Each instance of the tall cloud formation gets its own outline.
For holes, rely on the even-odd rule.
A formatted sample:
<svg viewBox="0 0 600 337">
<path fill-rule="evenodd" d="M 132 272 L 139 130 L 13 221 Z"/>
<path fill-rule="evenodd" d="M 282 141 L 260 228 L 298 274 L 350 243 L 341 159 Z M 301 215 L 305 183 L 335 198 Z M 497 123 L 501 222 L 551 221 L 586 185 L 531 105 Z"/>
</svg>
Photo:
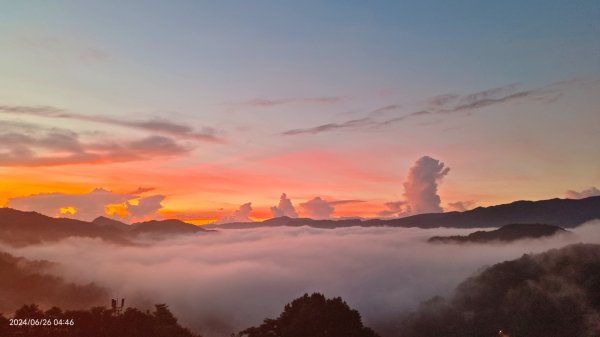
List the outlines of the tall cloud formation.
<svg viewBox="0 0 600 337">
<path fill-rule="evenodd" d="M 335 208 L 331 203 L 325 200 L 321 199 L 321 197 L 316 197 L 308 201 L 300 204 L 303 212 L 307 217 L 314 219 L 329 219 L 334 212 Z"/>
<path fill-rule="evenodd" d="M 450 168 L 444 166 L 444 164 L 438 160 L 427 156 L 422 156 L 410 169 L 407 178 L 403 185 L 404 189 L 404 195 L 409 206 L 411 214 L 432 213 L 444 212 L 440 205 L 441 200 L 438 194 L 438 185 L 444 176 L 448 174 Z"/>
<path fill-rule="evenodd" d="M 573 199 L 581 199 L 596 196 L 600 196 L 600 191 L 598 188 L 594 187 L 590 187 L 589 189 L 586 189 L 579 192 L 572 190 L 567 191 L 566 194 L 566 198 Z"/>
<path fill-rule="evenodd" d="M 289 199 L 285 193 L 283 193 L 280 198 L 278 206 L 271 207 L 271 212 L 273 218 L 286 216 L 292 218 L 297 218 L 298 214 L 290 199 Z"/>
<path fill-rule="evenodd" d="M 163 195 L 155 195 L 144 197 L 140 196 L 141 193 L 147 192 L 151 189 L 141 189 L 128 193 L 115 193 L 102 188 L 98 188 L 88 193 L 80 194 L 72 194 L 56 193 L 40 194 L 23 197 L 19 197 L 8 199 L 7 207 L 13 208 L 24 211 L 35 211 L 50 216 L 59 216 L 72 218 L 86 221 L 90 221 L 99 216 L 111 215 L 126 220 L 136 221 L 151 218 L 160 218 L 158 211 L 162 208 L 161 201 L 165 199 Z M 136 203 L 132 203 L 131 200 L 136 200 Z"/>
<path fill-rule="evenodd" d="M 220 224 L 236 222 L 250 222 L 254 221 L 249 217 L 252 210 L 251 202 L 243 204 L 233 213 L 222 217 L 215 223 Z"/>
</svg>

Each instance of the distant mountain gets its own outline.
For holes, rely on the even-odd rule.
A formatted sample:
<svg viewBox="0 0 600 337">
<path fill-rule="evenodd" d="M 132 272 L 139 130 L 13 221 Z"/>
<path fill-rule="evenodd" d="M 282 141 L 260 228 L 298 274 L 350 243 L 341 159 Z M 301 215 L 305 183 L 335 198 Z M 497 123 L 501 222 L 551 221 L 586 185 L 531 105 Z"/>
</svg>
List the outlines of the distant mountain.
<svg viewBox="0 0 600 337">
<path fill-rule="evenodd" d="M 532 239 L 552 236 L 558 233 L 571 233 L 558 226 L 539 224 L 509 224 L 511 225 L 506 225 L 496 230 L 488 231 L 478 231 L 465 236 L 435 236 L 430 238 L 427 242 L 434 243 L 486 243 L 496 241 L 510 242 L 522 239 Z"/>
<path fill-rule="evenodd" d="M 131 225 L 126 224 L 117 220 L 112 219 L 102 216 L 98 217 L 92 221 L 92 223 L 101 227 L 110 227 L 118 229 L 124 231 L 128 231 L 131 229 Z"/>
<path fill-rule="evenodd" d="M 35 212 L 28 212 L 20 211 L 8 208 L 0 208 L 0 240 L 15 246 L 22 246 L 30 244 L 37 244 L 48 241 L 56 241 L 74 236 L 83 237 L 99 238 L 105 241 L 122 244 L 131 244 L 130 240 L 124 236 L 122 232 L 114 228 L 98 226 L 92 223 L 73 219 L 49 217 Z"/>
<path fill-rule="evenodd" d="M 214 230 L 210 230 L 202 228 L 198 226 L 174 219 L 166 220 L 159 221 L 155 220 L 151 221 L 135 223 L 131 225 L 131 232 L 135 234 L 147 234 L 151 233 L 158 234 L 186 234 L 202 232 L 215 232 Z"/>
<path fill-rule="evenodd" d="M 109 295 L 106 290 L 94 284 L 77 284 L 71 283 L 58 276 L 52 275 L 51 270 L 56 267 L 54 263 L 46 261 L 33 261 L 20 257 L 16 257 L 4 252 L 0 252 L 0 299 L 0 312 L 7 313 L 15 310 L 24 303 L 36 303 L 45 307 L 60 306 L 66 309 L 75 309 L 85 307 L 102 305 Z"/>
<path fill-rule="evenodd" d="M 560 336 L 600 336 L 600 325 L 598 325 L 600 312 L 600 245 L 592 244 L 579 244 L 551 250 L 541 254 L 525 255 L 517 259 L 496 264 L 481 271 L 461 283 L 450 298 L 446 299 L 436 296 L 422 303 L 416 311 L 400 319 L 390 330 L 394 335 L 402 337 L 477 336 L 520 336 L 537 337 Z"/>
<path fill-rule="evenodd" d="M 202 232 L 214 232 L 179 220 L 151 221 L 130 225 L 104 217 L 97 218 L 93 221 L 89 222 L 66 218 L 53 218 L 34 212 L 26 212 L 8 208 L 0 208 L 0 241 L 16 246 L 21 246 L 61 240 L 70 237 L 83 237 L 98 238 L 108 242 L 129 245 L 134 244 L 136 237 L 141 234 L 153 234 L 153 238 L 161 238 L 168 235 L 179 234 L 188 234 Z"/>
<path fill-rule="evenodd" d="M 209 228 L 240 229 L 245 228 L 281 226 L 307 226 L 319 228 L 334 228 L 356 226 L 370 227 L 375 226 L 406 227 L 433 228 L 440 227 L 463 228 L 497 228 L 509 224 L 519 223 L 524 224 L 531 224 L 542 223 L 567 228 L 572 228 L 587 221 L 600 218 L 600 196 L 576 200 L 572 199 L 555 199 L 536 201 L 518 201 L 507 204 L 487 207 L 480 207 L 464 212 L 453 212 L 422 214 L 401 218 L 385 220 L 379 219 L 362 220 L 358 219 L 330 220 L 317 220 L 302 218 L 293 218 L 283 217 L 266 220 L 262 222 L 253 222 L 233 223 L 217 225 L 213 224 L 205 226 Z"/>
</svg>

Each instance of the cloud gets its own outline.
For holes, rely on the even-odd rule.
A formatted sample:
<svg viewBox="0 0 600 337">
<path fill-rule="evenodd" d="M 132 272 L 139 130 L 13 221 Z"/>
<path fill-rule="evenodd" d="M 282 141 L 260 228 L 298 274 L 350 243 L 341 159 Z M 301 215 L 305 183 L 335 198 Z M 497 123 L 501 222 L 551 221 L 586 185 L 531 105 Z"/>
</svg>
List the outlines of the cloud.
<svg viewBox="0 0 600 337">
<path fill-rule="evenodd" d="M 573 199 L 581 199 L 596 196 L 600 196 L 600 191 L 598 188 L 594 187 L 590 187 L 589 189 L 586 189 L 579 192 L 572 190 L 567 191 L 566 194 L 566 198 Z"/>
<path fill-rule="evenodd" d="M 142 220 L 148 218 L 154 218 L 159 216 L 158 211 L 163 207 L 160 203 L 165 197 L 161 195 L 156 195 L 145 197 L 140 197 L 141 190 L 134 191 L 134 193 L 115 193 L 102 188 L 98 188 L 88 193 L 78 194 L 51 193 L 12 198 L 8 200 L 7 207 L 25 211 L 35 211 L 50 216 L 56 216 L 67 217 L 86 221 L 90 221 L 99 216 L 112 215 L 114 218 L 120 214 L 123 220 Z M 106 213 L 112 210 L 119 210 L 111 215 Z M 131 203 L 131 199 L 136 200 L 136 204 Z"/>
<path fill-rule="evenodd" d="M 250 214 L 252 211 L 252 207 L 250 202 L 243 204 L 232 214 L 221 217 L 216 223 L 220 224 L 236 222 L 250 222 L 254 221 L 250 218 Z"/>
<path fill-rule="evenodd" d="M 285 135 L 311 134 L 316 134 L 328 131 L 332 131 L 340 129 L 355 129 L 370 125 L 372 124 L 372 120 L 369 118 L 362 118 L 360 119 L 356 119 L 341 123 L 332 123 L 326 124 L 311 128 L 303 129 L 294 129 L 286 131 L 281 134 Z"/>
<path fill-rule="evenodd" d="M 33 260 L 43 259 L 60 263 L 52 270 L 66 281 L 81 284 L 92 282 L 125 299 L 128 305 L 144 308 L 155 303 L 167 303 L 183 325 L 188 326 L 206 337 L 227 336 L 244 328 L 257 325 L 265 318 L 277 316 L 285 304 L 307 292 L 321 292 L 330 297 L 340 296 L 361 313 L 367 325 L 376 328 L 379 322 L 395 322 L 402 313 L 416 310 L 420 303 L 436 295 L 449 296 L 458 284 L 485 266 L 577 242 L 600 243 L 600 222 L 574 229 L 574 236 L 560 236 L 539 240 L 528 240 L 499 245 L 433 245 L 426 242 L 427 238 L 437 235 L 464 235 L 477 229 L 360 228 L 319 229 L 306 227 L 294 228 L 270 228 L 239 230 L 220 230 L 218 235 L 196 235 L 174 238 L 141 246 L 114 246 L 92 239 L 72 238 L 59 242 L 18 248 L 0 245 L 1 250 Z"/>
<path fill-rule="evenodd" d="M 287 105 L 332 105 L 340 102 L 346 97 L 336 96 L 330 97 L 316 97 L 298 98 L 276 99 L 257 99 L 245 101 L 237 103 L 232 103 L 228 105 L 238 106 L 257 107 L 271 107 Z"/>
<path fill-rule="evenodd" d="M 437 192 L 438 184 L 447 173 L 451 170 L 441 162 L 428 156 L 424 156 L 419 159 L 415 163 L 410 169 L 407 178 L 403 185 L 404 189 L 404 195 L 409 205 L 411 214 L 432 213 L 442 212 L 443 210 L 440 206 L 441 200 Z"/>
<path fill-rule="evenodd" d="M 11 129 L 11 125 L 0 124 L 0 166 L 27 166 L 31 167 L 46 166 L 54 166 L 86 163 L 95 164 L 101 163 L 122 162 L 151 159 L 157 157 L 167 157 L 185 154 L 191 152 L 191 147 L 177 142 L 171 138 L 162 136 L 151 136 L 136 140 L 116 142 L 112 141 L 96 142 L 85 142 L 80 139 L 80 135 L 72 131 L 53 128 L 49 129 L 32 126 L 27 127 L 23 125 Z"/>
<path fill-rule="evenodd" d="M 388 209 L 378 212 L 377 216 L 383 218 L 400 217 L 410 215 L 410 209 L 409 205 L 407 201 L 396 201 L 392 202 L 388 202 L 384 204 Z"/>
<path fill-rule="evenodd" d="M 25 37 L 21 37 L 15 42 L 18 46 L 23 47 L 41 54 L 69 61 L 73 59 L 82 61 L 86 63 L 99 62 L 105 61 L 110 58 L 109 54 L 105 51 L 95 47 L 90 46 L 70 40 L 53 36 L 27 36 Z"/>
<path fill-rule="evenodd" d="M 121 127 L 130 128 L 167 135 L 179 139 L 186 139 L 206 142 L 219 143 L 225 142 L 221 138 L 217 137 L 216 132 L 213 128 L 205 127 L 198 131 L 186 125 L 175 123 L 162 119 L 134 120 L 128 120 L 104 116 L 79 114 L 66 111 L 55 107 L 45 106 L 14 106 L 0 105 L 0 113 L 16 115 L 27 115 L 48 118 L 77 120 L 112 125 Z"/>
<path fill-rule="evenodd" d="M 307 217 L 314 219 L 329 219 L 333 213 L 335 209 L 333 205 L 329 202 L 324 200 L 319 197 L 316 197 L 308 201 L 300 204 L 303 212 Z"/>
<path fill-rule="evenodd" d="M 526 90 L 518 90 L 519 84 L 514 83 L 464 95 L 448 94 L 435 96 L 427 100 L 424 108 L 413 112 L 391 117 L 383 118 L 390 112 L 399 109 L 399 105 L 393 104 L 369 112 L 366 117 L 338 123 L 329 123 L 309 128 L 293 129 L 282 132 L 282 135 L 316 134 L 333 131 L 374 129 L 387 126 L 425 115 L 446 115 L 464 112 L 469 113 L 490 106 L 527 100 L 536 102 L 551 103 L 558 99 L 566 88 L 579 85 L 597 85 L 598 81 L 586 79 L 574 79 L 576 80 L 556 82 L 542 87 Z"/>
<path fill-rule="evenodd" d="M 129 212 L 130 216 L 137 220 L 147 220 L 160 218 L 158 211 L 164 207 L 161 203 L 166 197 L 162 195 L 154 195 L 152 196 L 144 197 L 137 199 L 137 204 L 133 204 L 129 202 L 127 202 L 126 210 Z"/>
<path fill-rule="evenodd" d="M 298 214 L 290 199 L 283 193 L 280 198 L 278 206 L 271 207 L 271 212 L 273 218 L 286 216 L 292 218 L 297 218 Z"/>
<path fill-rule="evenodd" d="M 456 202 L 452 202 L 448 203 L 449 210 L 461 212 L 469 210 L 473 205 L 475 203 L 472 201 L 458 201 Z"/>
</svg>

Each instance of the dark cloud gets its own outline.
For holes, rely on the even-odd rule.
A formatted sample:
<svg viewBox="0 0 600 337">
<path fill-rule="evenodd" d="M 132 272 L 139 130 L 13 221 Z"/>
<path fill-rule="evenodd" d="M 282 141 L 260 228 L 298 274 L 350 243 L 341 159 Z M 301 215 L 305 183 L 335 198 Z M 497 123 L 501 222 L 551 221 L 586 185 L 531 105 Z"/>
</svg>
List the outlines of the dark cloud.
<svg viewBox="0 0 600 337">
<path fill-rule="evenodd" d="M 283 132 L 283 135 L 311 134 L 316 134 L 324 132 L 337 130 L 340 129 L 356 129 L 373 124 L 371 118 L 366 118 L 356 119 L 348 121 L 341 123 L 332 123 L 326 124 L 311 128 L 303 129 L 294 129 Z"/>
<path fill-rule="evenodd" d="M 590 187 L 589 189 L 586 189 L 579 192 L 578 191 L 570 190 L 566 192 L 566 198 L 573 199 L 581 199 L 596 196 L 600 196 L 600 191 L 598 188 L 594 187 Z"/>
<path fill-rule="evenodd" d="M 117 143 L 112 141 L 100 142 L 85 142 L 80 139 L 79 134 L 71 131 L 55 129 L 44 130 L 40 128 L 36 129 L 31 132 L 21 132 L 5 131 L 0 128 L 0 166 L 53 166 L 88 163 L 100 163 L 121 162 L 151 159 L 157 157 L 166 157 L 185 154 L 192 150 L 190 146 L 181 144 L 170 138 L 162 136 L 151 136 L 136 140 Z"/>
<path fill-rule="evenodd" d="M 280 198 L 279 205 L 271 207 L 272 216 L 273 218 L 286 216 L 292 218 L 297 218 L 298 214 L 290 199 L 289 199 L 285 193 L 283 193 Z"/>
<path fill-rule="evenodd" d="M 66 111 L 55 107 L 45 106 L 12 106 L 0 105 L 0 113 L 35 116 L 48 118 L 67 119 L 77 120 L 111 125 L 148 131 L 170 136 L 175 138 L 217 143 L 224 141 L 216 135 L 216 131 L 212 128 L 206 127 L 199 132 L 186 125 L 175 123 L 162 119 L 136 120 L 128 120 L 103 116 L 72 113 Z"/>
</svg>

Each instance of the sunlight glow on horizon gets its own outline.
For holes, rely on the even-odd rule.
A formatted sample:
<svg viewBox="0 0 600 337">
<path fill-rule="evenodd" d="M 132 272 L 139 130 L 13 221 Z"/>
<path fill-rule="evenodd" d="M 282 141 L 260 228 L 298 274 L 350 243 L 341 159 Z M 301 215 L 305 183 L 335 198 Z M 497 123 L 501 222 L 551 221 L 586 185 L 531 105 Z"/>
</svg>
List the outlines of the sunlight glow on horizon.
<svg viewBox="0 0 600 337">
<path fill-rule="evenodd" d="M 139 4 L 93 1 L 85 5 L 60 0 L 51 5 L 41 1 L 10 3 L 1 12 L 0 42 L 5 47 L 0 57 L 0 70 L 4 80 L 0 85 L 0 207 L 16 202 L 24 207 L 52 206 L 48 214 L 88 218 L 97 213 L 129 222 L 153 218 L 176 218 L 202 225 L 233 214 L 244 204 L 251 203 L 251 212 L 238 215 L 256 220 L 270 219 L 281 194 L 285 192 L 302 217 L 317 209 L 325 216 L 374 218 L 386 214 L 404 214 L 406 197 L 404 187 L 410 169 L 418 159 L 428 155 L 450 168 L 435 188 L 445 212 L 523 200 L 537 200 L 564 197 L 567 190 L 581 191 L 600 186 L 600 159 L 597 155 L 600 123 L 600 64 L 597 59 L 597 1 L 583 0 L 576 6 L 557 0 L 550 0 L 543 6 L 515 1 L 499 4 L 474 4 L 468 1 L 394 2 L 341 4 L 317 2 L 236 4 L 186 2 Z"/>
</svg>

